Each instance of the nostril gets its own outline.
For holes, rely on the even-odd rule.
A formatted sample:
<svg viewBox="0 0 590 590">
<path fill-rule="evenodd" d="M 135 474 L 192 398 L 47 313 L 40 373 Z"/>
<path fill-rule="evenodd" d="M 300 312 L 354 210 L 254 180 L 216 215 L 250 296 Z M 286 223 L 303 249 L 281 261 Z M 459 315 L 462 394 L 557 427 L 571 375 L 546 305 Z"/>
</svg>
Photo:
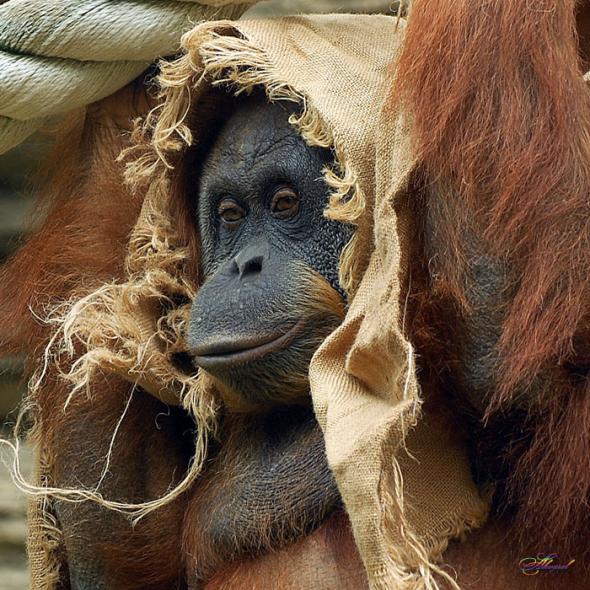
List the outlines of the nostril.
<svg viewBox="0 0 590 590">
<path fill-rule="evenodd" d="M 254 244 L 249 246 L 248 246 L 241 251 L 233 258 L 232 273 L 238 274 L 240 278 L 258 274 L 262 272 L 265 259 L 268 255 L 268 249 L 265 244 Z"/>
<path fill-rule="evenodd" d="M 260 273 L 262 269 L 263 256 L 259 255 L 260 256 L 253 256 L 242 262 L 236 260 L 240 276 L 240 277 L 244 277 L 250 275 Z"/>
<path fill-rule="evenodd" d="M 263 260 L 262 256 L 257 256 L 247 261 L 244 268 L 241 273 L 242 275 L 258 273 L 262 271 L 262 264 Z"/>
<path fill-rule="evenodd" d="M 240 256 L 239 255 L 233 259 L 231 272 L 234 274 L 238 274 L 240 278 L 260 273 L 262 271 L 264 256 L 262 255 L 253 255 L 248 257 Z"/>
</svg>

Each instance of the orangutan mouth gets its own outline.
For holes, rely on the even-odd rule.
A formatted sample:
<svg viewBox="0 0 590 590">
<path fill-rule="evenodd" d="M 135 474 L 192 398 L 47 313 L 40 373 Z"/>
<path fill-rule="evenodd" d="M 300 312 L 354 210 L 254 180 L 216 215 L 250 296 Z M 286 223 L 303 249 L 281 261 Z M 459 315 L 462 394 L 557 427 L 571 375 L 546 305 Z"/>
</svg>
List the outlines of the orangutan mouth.
<svg viewBox="0 0 590 590">
<path fill-rule="evenodd" d="M 191 354 L 196 365 L 206 370 L 217 369 L 231 365 L 251 363 L 289 346 L 303 330 L 305 322 L 301 319 L 285 331 L 271 334 L 264 334 L 252 337 L 224 339 L 205 343 L 192 349 Z"/>
</svg>

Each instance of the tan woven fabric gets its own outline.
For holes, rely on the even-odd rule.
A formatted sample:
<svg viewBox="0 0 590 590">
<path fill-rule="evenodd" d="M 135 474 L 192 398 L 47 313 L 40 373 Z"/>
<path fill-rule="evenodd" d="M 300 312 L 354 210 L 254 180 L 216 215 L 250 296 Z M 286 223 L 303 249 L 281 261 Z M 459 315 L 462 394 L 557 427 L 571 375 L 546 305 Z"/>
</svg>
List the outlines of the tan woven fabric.
<svg viewBox="0 0 590 590">
<path fill-rule="evenodd" d="M 327 454 L 352 523 L 354 534 L 372 589 L 405 589 L 436 588 L 437 563 L 449 540 L 483 523 L 488 508 L 472 482 L 464 449 L 436 416 L 422 416 L 411 345 L 402 336 L 400 302 L 400 239 L 395 206 L 404 192 L 414 162 L 402 113 L 381 109 L 387 84 L 403 32 L 403 22 L 389 17 L 343 15 L 205 24 L 183 36 L 184 56 L 163 66 L 160 78 L 162 105 L 146 120 L 145 133 L 138 138 L 127 173 L 132 184 L 150 187 L 129 247 L 127 283 L 104 287 L 65 313 L 62 323 L 62 352 L 74 337 L 88 348 L 70 376 L 73 384 L 88 382 L 95 370 L 115 370 L 158 396 L 177 388 L 179 400 L 195 416 L 200 432 L 207 432 L 215 420 L 214 394 L 202 375 L 197 380 L 182 375 L 167 361 L 169 353 L 182 347 L 183 311 L 152 303 L 171 294 L 191 292 L 182 275 L 183 259 L 188 255 L 171 224 L 167 206 L 173 162 L 190 143 L 198 143 L 199 135 L 187 126 L 188 117 L 200 128 L 207 127 L 205 101 L 211 101 L 211 85 L 229 85 L 236 93 L 263 86 L 270 100 L 292 100 L 304 106 L 302 116 L 291 121 L 310 144 L 333 148 L 340 170 L 326 170 L 326 181 L 334 189 L 327 214 L 358 225 L 354 237 L 342 256 L 340 274 L 352 302 L 343 324 L 320 346 L 310 367 L 311 392 L 317 417 L 325 435 Z M 198 475 L 202 461 L 196 460 L 182 487 L 189 485 Z M 157 351 L 154 364 L 142 362 L 148 349 Z M 155 510 L 157 502 L 137 510 Z M 92 317 L 85 316 L 84 309 L 92 309 Z"/>
<path fill-rule="evenodd" d="M 62 563 L 62 535 L 50 506 L 50 499 L 42 496 L 30 499 L 27 509 L 27 519 L 28 531 L 26 548 L 28 557 L 31 586 L 31 590 L 52 590 L 58 587 L 62 579 L 63 572 Z M 36 457 L 35 475 L 36 481 L 43 485 L 48 485 L 47 476 L 48 468 L 42 457 L 44 453 L 43 451 Z"/>
</svg>

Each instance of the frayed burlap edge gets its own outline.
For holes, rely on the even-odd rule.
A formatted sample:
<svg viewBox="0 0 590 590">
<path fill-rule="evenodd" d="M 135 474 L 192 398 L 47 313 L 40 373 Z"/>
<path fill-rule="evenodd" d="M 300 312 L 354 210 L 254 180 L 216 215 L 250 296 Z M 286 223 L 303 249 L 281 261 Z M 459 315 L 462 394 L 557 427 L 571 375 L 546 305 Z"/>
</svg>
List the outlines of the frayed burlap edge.
<svg viewBox="0 0 590 590">
<path fill-rule="evenodd" d="M 126 180 L 135 188 L 145 186 L 162 167 L 171 168 L 170 157 L 193 143 L 193 135 L 186 122 L 192 103 L 191 88 L 198 87 L 228 85 L 237 95 L 250 92 L 257 88 L 263 88 L 270 101 L 286 101 L 298 104 L 302 107 L 301 114 L 293 114 L 289 120 L 310 146 L 333 149 L 336 167 L 325 167 L 324 180 L 332 190 L 325 214 L 328 218 L 358 225 L 366 213 L 366 199 L 345 153 L 308 99 L 282 79 L 263 50 L 244 39 L 231 21 L 221 21 L 198 27 L 184 36 L 182 44 L 188 52 L 175 61 L 162 63 L 159 82 L 165 102 L 151 112 L 142 131 L 152 139 L 130 149 L 128 154 L 135 154 L 134 161 L 127 166 Z M 362 275 L 362 269 L 356 262 L 365 258 L 359 252 L 359 236 L 357 232 L 342 254 L 340 266 L 340 281 L 347 293 L 353 293 Z"/>
<path fill-rule="evenodd" d="M 196 421 L 196 449 L 188 471 L 180 483 L 161 498 L 141 503 L 114 502 L 105 498 L 95 489 L 73 489 L 33 485 L 25 481 L 18 469 L 14 475 L 15 482 L 23 492 L 34 495 L 40 494 L 66 501 L 94 501 L 107 508 L 127 514 L 136 522 L 152 511 L 170 502 L 187 490 L 201 471 L 207 452 L 208 441 L 216 426 L 217 402 L 209 383 L 202 375 L 195 377 L 185 374 L 172 363 L 171 355 L 184 349 L 183 333 L 188 311 L 188 303 L 194 296 L 194 288 L 186 281 L 184 265 L 189 253 L 180 243 L 166 207 L 167 201 L 163 198 L 151 198 L 149 192 L 130 240 L 126 266 L 127 282 L 120 284 L 108 284 L 77 300 L 61 303 L 49 311 L 44 321 L 57 327 L 44 352 L 42 364 L 30 381 L 28 400 L 31 407 L 42 393 L 46 376 L 51 371 L 72 386 L 63 406 L 65 412 L 73 396 L 83 394 L 92 396 L 92 381 L 98 372 L 112 373 L 132 383 L 134 388 L 140 387 L 166 403 L 180 403 Z M 167 194 L 167 179 L 162 176 L 154 181 L 150 190 L 159 195 Z M 186 303 L 178 306 L 178 300 Z M 105 462 L 110 462 L 110 453 Z"/>
<path fill-rule="evenodd" d="M 92 381 L 99 372 L 112 373 L 132 383 L 130 398 L 136 388 L 140 387 L 166 403 L 181 404 L 193 417 L 197 426 L 196 431 L 195 452 L 188 470 L 181 482 L 160 498 L 140 503 L 115 502 L 103 497 L 98 491 L 98 485 L 93 489 L 53 487 L 45 480 L 42 485 L 28 482 L 21 472 L 18 457 L 18 440 L 16 445 L 3 441 L 13 451 L 14 459 L 12 474 L 15 483 L 24 493 L 75 502 L 91 500 L 109 509 L 127 514 L 134 522 L 171 501 L 187 490 L 201 471 L 207 452 L 208 442 L 216 427 L 217 402 L 209 382 L 201 375 L 195 377 L 185 374 L 172 363 L 171 355 L 184 349 L 182 334 L 188 311 L 188 303 L 194 296 L 194 288 L 184 277 L 188 250 L 181 243 L 170 219 L 166 198 L 155 198 L 149 194 L 167 195 L 168 180 L 161 174 L 151 185 L 130 240 L 126 265 L 127 283 L 104 285 L 83 297 L 55 305 L 41 320 L 54 327 L 54 333 L 45 349 L 40 367 L 30 380 L 28 396 L 22 412 L 35 407 L 35 402 L 42 394 L 48 374 L 56 375 L 70 384 L 70 392 L 64 403 L 64 412 L 74 395 L 92 396 Z M 110 462 L 110 451 L 105 460 L 105 473 Z M 37 411 L 29 414 L 38 422 Z M 111 436 L 114 440 L 120 421 Z M 42 429 L 43 425 L 37 422 L 34 427 Z"/>
<path fill-rule="evenodd" d="M 427 535 L 418 539 L 408 522 L 408 516 L 403 492 L 404 486 L 403 468 L 395 458 L 400 452 L 412 455 L 405 446 L 405 442 L 394 444 L 388 441 L 382 448 L 382 465 L 390 465 L 391 469 L 384 469 L 378 487 L 378 495 L 382 500 L 382 530 L 387 544 L 388 554 L 382 567 L 373 571 L 372 589 L 377 590 L 437 590 L 441 588 L 439 581 L 445 581 L 443 588 L 461 590 L 453 576 L 439 565 L 451 540 L 464 540 L 470 532 L 480 527 L 487 518 L 487 504 L 483 503 L 476 506 L 469 503 L 458 504 L 453 514 L 448 515 L 447 524 L 430 528 Z M 404 539 L 405 547 L 399 547 L 399 538 Z M 409 409 L 410 413 L 414 413 L 415 409 Z"/>
</svg>

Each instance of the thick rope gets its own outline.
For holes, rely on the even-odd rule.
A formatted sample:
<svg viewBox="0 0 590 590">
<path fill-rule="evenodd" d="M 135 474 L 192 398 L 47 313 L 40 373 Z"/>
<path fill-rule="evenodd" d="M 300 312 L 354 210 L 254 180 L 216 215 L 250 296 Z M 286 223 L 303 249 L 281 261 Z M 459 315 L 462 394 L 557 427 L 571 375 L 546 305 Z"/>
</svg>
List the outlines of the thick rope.
<svg viewBox="0 0 590 590">
<path fill-rule="evenodd" d="M 106 2 L 102 0 L 11 0 L 0 4 L 0 155 L 19 144 L 53 118 L 106 97 L 124 86 L 145 71 L 158 57 L 171 55 L 179 50 L 181 34 L 192 28 L 198 21 L 239 18 L 256 0 L 154 0 Z"/>
</svg>

